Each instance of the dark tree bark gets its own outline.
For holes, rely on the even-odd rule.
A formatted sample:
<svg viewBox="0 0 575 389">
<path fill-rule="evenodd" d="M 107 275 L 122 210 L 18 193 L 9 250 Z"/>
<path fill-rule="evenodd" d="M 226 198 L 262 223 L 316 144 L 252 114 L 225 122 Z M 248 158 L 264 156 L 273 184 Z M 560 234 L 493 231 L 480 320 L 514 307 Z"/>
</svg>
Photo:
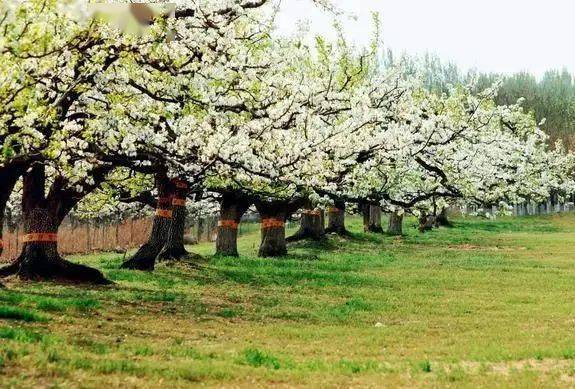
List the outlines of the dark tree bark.
<svg viewBox="0 0 575 389">
<path fill-rule="evenodd" d="M 363 216 L 364 226 L 364 232 L 383 233 L 383 229 L 381 223 L 381 207 L 379 206 L 367 204 L 363 204 L 361 207 Z"/>
<path fill-rule="evenodd" d="M 302 212 L 300 222 L 300 227 L 296 233 L 285 240 L 288 242 L 294 242 L 306 239 L 316 240 L 317 241 L 325 238 L 325 224 L 324 211 L 320 209 L 313 209 L 311 202 L 308 201 L 304 206 L 305 208 Z"/>
<path fill-rule="evenodd" d="M 287 254 L 287 244 L 285 234 L 285 222 L 287 219 L 287 211 L 284 204 L 280 202 L 272 202 L 264 205 L 260 204 L 258 207 L 261 219 L 261 242 L 258 254 L 261 257 L 279 257 Z"/>
<path fill-rule="evenodd" d="M 338 235 L 344 236 L 348 236 L 351 234 L 347 230 L 345 226 L 345 209 L 346 205 L 344 201 L 334 201 L 334 207 L 328 208 L 328 225 L 326 229 L 326 233 L 334 233 Z"/>
<path fill-rule="evenodd" d="M 222 194 L 220 205 L 220 218 L 218 224 L 216 243 L 216 255 L 221 256 L 239 256 L 237 247 L 238 229 L 242 217 L 249 208 L 253 201 L 246 195 L 238 191 L 227 191 Z"/>
<path fill-rule="evenodd" d="M 301 200 L 283 201 L 274 201 L 256 200 L 255 203 L 261 218 L 261 242 L 258 255 L 261 257 L 279 257 L 287 254 L 287 245 L 285 235 L 285 221 L 305 203 Z"/>
<path fill-rule="evenodd" d="M 152 229 L 148 242 L 141 246 L 134 256 L 122 264 L 121 268 L 137 270 L 150 271 L 154 270 L 156 261 L 167 241 L 168 234 L 172 223 L 172 213 L 171 205 L 173 198 L 174 188 L 164 172 L 156 174 L 155 181 L 155 185 L 158 191 L 158 199 L 156 207 L 156 212 L 153 221 Z"/>
<path fill-rule="evenodd" d="M 403 214 L 399 214 L 396 212 L 392 212 L 389 217 L 388 232 L 388 234 L 396 236 L 399 236 L 403 234 Z"/>
<path fill-rule="evenodd" d="M 436 218 L 436 222 L 437 226 L 449 227 L 453 226 L 449 220 L 448 215 L 448 208 L 446 207 L 447 208 L 443 208 Z"/>
<path fill-rule="evenodd" d="M 172 180 L 173 190 L 173 195 L 171 207 L 172 211 L 172 220 L 169 226 L 165 244 L 158 256 L 158 260 L 169 260 L 176 261 L 193 256 L 185 248 L 184 242 L 185 226 L 187 212 L 186 207 L 186 199 L 188 192 L 188 185 L 185 181 L 179 180 Z"/>
<path fill-rule="evenodd" d="M 0 255 L 2 254 L 4 245 L 3 240 L 3 231 L 5 212 L 7 203 L 14 188 L 19 179 L 25 171 L 25 165 L 11 165 L 0 168 Z"/>
<path fill-rule="evenodd" d="M 431 215 L 428 215 L 424 213 L 422 213 L 419 219 L 419 226 L 418 228 L 421 233 L 432 230 L 434 228 L 435 224 L 435 217 Z"/>
<path fill-rule="evenodd" d="M 110 284 L 100 271 L 83 265 L 74 264 L 65 260 L 59 256 L 57 246 L 57 231 L 64 218 L 78 201 L 83 197 L 70 190 L 64 188 L 64 181 L 58 177 L 54 182 L 48 196 L 45 195 L 46 183 L 45 166 L 38 164 L 33 166 L 29 172 L 24 175 L 22 207 L 24 222 L 24 245 L 20 257 L 12 264 L 0 270 L 0 276 L 17 275 L 22 279 L 33 280 L 51 280 L 98 284 Z"/>
</svg>

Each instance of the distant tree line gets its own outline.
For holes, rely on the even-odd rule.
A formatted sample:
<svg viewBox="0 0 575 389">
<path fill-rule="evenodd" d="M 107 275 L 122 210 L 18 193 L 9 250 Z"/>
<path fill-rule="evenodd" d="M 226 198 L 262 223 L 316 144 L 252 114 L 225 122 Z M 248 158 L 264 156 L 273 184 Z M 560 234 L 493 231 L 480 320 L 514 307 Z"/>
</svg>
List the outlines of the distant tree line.
<svg viewBox="0 0 575 389">
<path fill-rule="evenodd" d="M 550 137 L 550 142 L 554 142 L 559 139 L 563 140 L 566 146 L 570 149 L 575 148 L 575 80 L 572 74 L 566 69 L 550 69 L 540 79 L 534 75 L 524 71 L 512 74 L 484 73 L 474 70 L 464 72 L 454 63 L 441 60 L 437 55 L 427 54 L 420 57 L 396 56 L 389 50 L 386 55 L 386 64 L 391 65 L 401 64 L 414 73 L 419 72 L 423 77 L 423 81 L 427 88 L 436 92 L 447 92 L 450 86 L 475 80 L 476 91 L 480 91 L 490 86 L 497 81 L 501 81 L 501 87 L 495 101 L 500 105 L 507 105 L 516 103 L 519 98 L 524 98 L 523 105 L 527 111 L 534 113 L 538 122 L 545 120 L 540 126 Z"/>
</svg>

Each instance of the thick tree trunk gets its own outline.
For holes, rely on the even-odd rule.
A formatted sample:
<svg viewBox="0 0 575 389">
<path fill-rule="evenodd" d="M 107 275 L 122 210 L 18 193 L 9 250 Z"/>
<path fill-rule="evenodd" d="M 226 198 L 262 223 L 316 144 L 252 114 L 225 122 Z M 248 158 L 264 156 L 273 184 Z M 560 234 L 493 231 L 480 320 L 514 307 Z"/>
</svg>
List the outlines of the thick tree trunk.
<svg viewBox="0 0 575 389">
<path fill-rule="evenodd" d="M 257 201 L 256 206 L 260 214 L 261 220 L 261 242 L 258 254 L 261 257 L 279 257 L 287 254 L 287 246 L 285 234 L 285 222 L 290 214 L 287 202 L 277 201 Z"/>
<path fill-rule="evenodd" d="M 449 220 L 448 215 L 448 208 L 443 208 L 436 218 L 436 222 L 437 226 L 449 227 L 453 226 Z"/>
<path fill-rule="evenodd" d="M 158 200 L 151 233 L 147 243 L 141 246 L 134 256 L 122 264 L 121 268 L 139 270 L 150 271 L 154 270 L 155 263 L 167 241 L 168 234 L 172 223 L 173 212 L 171 208 L 171 204 L 173 199 L 173 187 L 163 172 L 156 175 L 156 186 L 158 190 Z"/>
<path fill-rule="evenodd" d="M 383 229 L 381 223 L 381 207 L 379 206 L 364 204 L 362 206 L 362 210 L 364 225 L 364 231 L 366 232 L 379 233 L 383 233 Z"/>
<path fill-rule="evenodd" d="M 326 229 L 326 233 L 334 233 L 338 235 L 344 236 L 348 236 L 350 235 L 345 226 L 345 209 L 346 205 L 344 201 L 335 201 L 334 206 L 328 209 L 328 226 Z"/>
<path fill-rule="evenodd" d="M 57 248 L 57 230 L 63 219 L 68 212 L 70 205 L 75 203 L 75 200 L 51 193 L 49 199 L 45 197 L 46 178 L 44 165 L 36 165 L 24 177 L 23 197 L 22 204 L 25 236 L 23 240 L 24 244 L 20 257 L 12 264 L 0 270 L 0 276 L 17 275 L 22 279 L 33 280 L 51 280 L 100 284 L 109 284 L 101 272 L 95 269 L 82 265 L 74 264 L 65 260 L 59 256 Z"/>
<path fill-rule="evenodd" d="M 172 180 L 174 192 L 172 203 L 172 220 L 169 226 L 165 244 L 158 257 L 159 260 L 169 260 L 176 261 L 192 257 L 199 257 L 199 255 L 189 253 L 185 248 L 184 241 L 185 227 L 187 211 L 186 206 L 186 200 L 188 192 L 188 185 L 185 181 L 179 180 Z"/>
<path fill-rule="evenodd" d="M 403 214 L 400 214 L 396 212 L 392 212 L 389 217 L 388 234 L 396 236 L 399 236 L 403 234 L 402 225 L 403 227 Z"/>
<path fill-rule="evenodd" d="M 312 209 L 310 203 L 308 203 L 307 208 L 302 211 L 300 222 L 300 227 L 295 234 L 287 238 L 287 242 L 294 242 L 305 239 L 309 239 L 318 241 L 324 239 L 326 234 L 324 222 L 325 222 L 324 211 L 320 209 Z"/>
<path fill-rule="evenodd" d="M 435 222 L 435 217 L 431 215 L 423 214 L 422 214 L 419 219 L 419 231 L 423 233 L 423 232 L 432 230 L 434 228 Z"/>
<path fill-rule="evenodd" d="M 241 219 L 252 203 L 248 197 L 239 192 L 223 192 L 220 204 L 220 218 L 218 222 L 218 228 L 216 242 L 216 255 L 221 256 L 239 256 L 237 245 L 238 229 Z"/>
</svg>

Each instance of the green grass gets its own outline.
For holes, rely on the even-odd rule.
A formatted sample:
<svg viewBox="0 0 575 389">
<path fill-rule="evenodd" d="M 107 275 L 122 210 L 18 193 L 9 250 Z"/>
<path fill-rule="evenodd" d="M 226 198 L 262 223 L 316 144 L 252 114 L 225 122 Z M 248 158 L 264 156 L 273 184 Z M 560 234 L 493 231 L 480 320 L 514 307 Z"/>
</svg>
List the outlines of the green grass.
<svg viewBox="0 0 575 389">
<path fill-rule="evenodd" d="M 0 306 L 0 319 L 20 320 L 27 322 L 41 322 L 46 321 L 46 318 L 32 311 L 18 307 L 6 306 Z"/>
<path fill-rule="evenodd" d="M 437 230 L 423 235 L 416 232 L 414 219 L 405 220 L 405 236 L 400 238 L 362 233 L 359 218 L 347 220 L 353 235 L 347 239 L 331 237 L 324 243 L 303 242 L 291 245 L 286 259 L 257 259 L 259 233 L 254 225 L 246 225 L 239 246 L 241 258 L 215 258 L 213 243 L 188 247 L 206 258 L 197 264 L 159 265 L 153 274 L 118 269 L 123 255 L 108 253 L 70 258 L 101 269 L 116 284 L 109 287 L 88 287 L 7 280 L 7 290 L 0 290 L 0 386 L 13 387 L 57 386 L 110 387 L 134 386 L 141 387 L 184 387 L 196 385 L 235 387 L 300 386 L 317 387 L 383 386 L 430 387 L 572 387 L 575 381 L 575 214 L 547 217 L 502 218 L 496 221 L 471 218 L 454 219 L 455 227 Z"/>
</svg>

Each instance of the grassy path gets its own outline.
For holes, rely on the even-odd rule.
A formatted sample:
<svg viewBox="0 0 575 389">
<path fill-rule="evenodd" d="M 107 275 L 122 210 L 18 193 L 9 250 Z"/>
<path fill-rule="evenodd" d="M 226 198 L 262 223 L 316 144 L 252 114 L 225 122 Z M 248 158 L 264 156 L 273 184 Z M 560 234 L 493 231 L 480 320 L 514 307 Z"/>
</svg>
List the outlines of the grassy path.
<svg viewBox="0 0 575 389">
<path fill-rule="evenodd" d="M 241 258 L 209 258 L 213 245 L 194 246 L 192 250 L 208 256 L 198 267 L 160 265 L 154 274 L 117 270 L 122 258 L 115 253 L 73 258 L 102 269 L 117 285 L 110 287 L 89 289 L 51 284 L 32 284 L 10 279 L 7 291 L 0 291 L 0 387 L 187 387 L 193 385 L 255 387 L 282 386 L 379 387 L 383 385 L 476 387 L 480 386 L 575 386 L 575 214 L 541 218 L 503 219 L 492 221 L 473 219 L 456 219 L 456 228 L 438 230 L 422 236 L 406 224 L 408 235 L 400 239 L 359 233 L 359 221 L 352 220 L 353 239 L 330 238 L 325 244 L 303 243 L 291 246 L 289 258 L 278 260 L 255 259 L 258 234 L 245 236 L 240 243 Z"/>
</svg>

